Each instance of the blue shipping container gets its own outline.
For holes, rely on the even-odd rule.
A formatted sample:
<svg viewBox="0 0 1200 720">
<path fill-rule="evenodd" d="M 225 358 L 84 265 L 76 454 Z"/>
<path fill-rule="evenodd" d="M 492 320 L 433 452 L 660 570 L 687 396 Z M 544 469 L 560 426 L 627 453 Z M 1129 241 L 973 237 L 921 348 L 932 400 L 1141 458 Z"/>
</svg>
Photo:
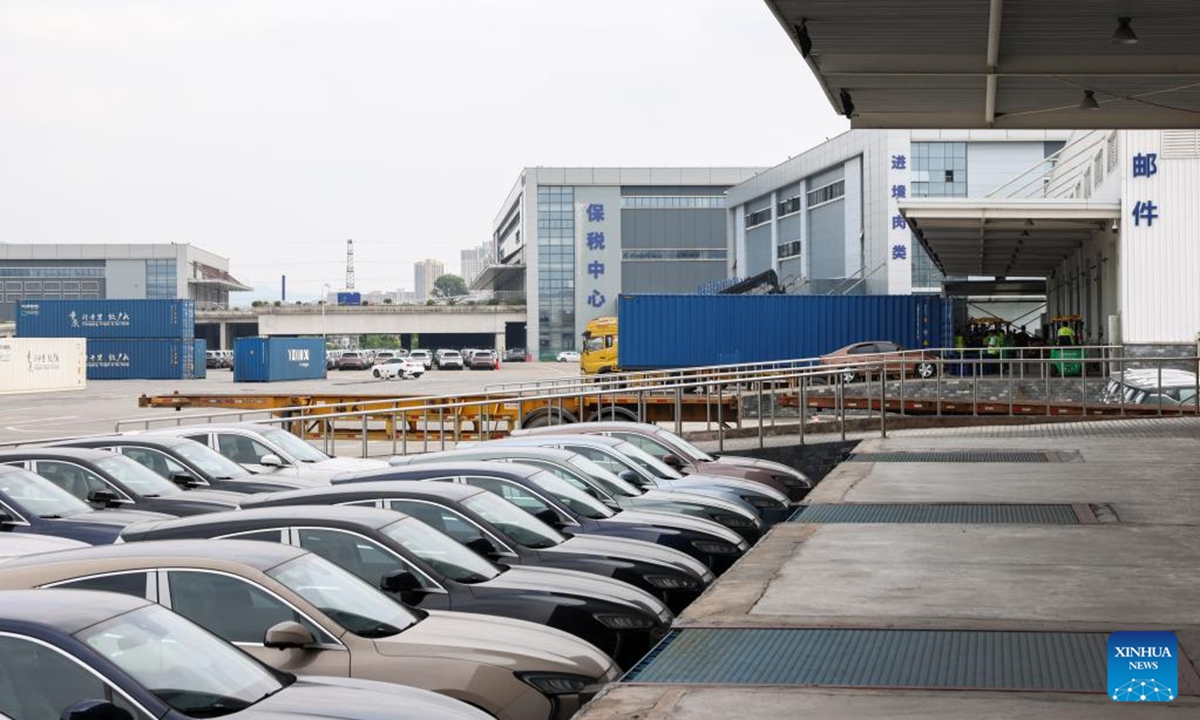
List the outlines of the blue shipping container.
<svg viewBox="0 0 1200 720">
<path fill-rule="evenodd" d="M 627 370 L 717 365 L 817 357 L 854 343 L 873 340 L 890 341 L 909 348 L 945 347 L 953 343 L 953 301 L 934 296 L 666 295 L 621 295 L 618 306 L 619 366 Z"/>
<path fill-rule="evenodd" d="M 16 314 L 17 336 L 22 337 L 78 337 L 102 339 L 192 339 L 195 334 L 195 314 L 193 301 L 189 300 L 25 300 L 18 303 Z"/>
<path fill-rule="evenodd" d="M 193 340 L 167 339 L 87 339 L 87 379 L 92 380 L 123 379 L 168 379 L 172 380 L 193 379 L 195 370 L 195 344 Z"/>
<path fill-rule="evenodd" d="M 245 337 L 235 340 L 233 373 L 235 382 L 269 382 L 321 378 L 326 377 L 325 341 L 320 338 L 252 337 Z"/>
<path fill-rule="evenodd" d="M 207 376 L 207 360 L 206 356 L 207 346 L 207 341 L 203 339 L 195 339 L 194 344 L 193 367 L 193 379 L 205 379 Z"/>
<path fill-rule="evenodd" d="M 361 305 L 362 298 L 360 292 L 339 292 L 337 295 L 337 305 Z"/>
</svg>

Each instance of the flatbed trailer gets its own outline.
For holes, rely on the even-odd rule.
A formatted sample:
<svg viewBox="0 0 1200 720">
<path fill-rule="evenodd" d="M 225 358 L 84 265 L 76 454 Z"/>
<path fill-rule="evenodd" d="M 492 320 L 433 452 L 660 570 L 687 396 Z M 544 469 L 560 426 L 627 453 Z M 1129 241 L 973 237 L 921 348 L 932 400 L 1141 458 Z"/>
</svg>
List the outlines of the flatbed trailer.
<svg viewBox="0 0 1200 720">
<path fill-rule="evenodd" d="M 634 392 L 608 392 L 596 394 L 532 398 L 512 393 L 472 394 L 448 397 L 364 395 L 354 394 L 175 394 L 139 397 L 139 408 L 225 409 L 286 419 L 295 418 L 298 422 L 286 424 L 292 432 L 303 437 L 341 439 L 366 437 L 371 440 L 434 439 L 477 440 L 504 437 L 514 429 L 593 420 L 622 420 L 652 422 L 717 422 L 729 426 L 739 423 L 741 398 L 735 393 L 713 396 L 645 390 Z"/>
<path fill-rule="evenodd" d="M 904 399 L 890 396 L 885 403 L 887 412 L 911 415 L 1050 416 L 1054 417 L 1071 416 L 1116 416 L 1145 417 L 1161 415 L 1195 415 L 1195 405 L 1165 405 L 1160 409 L 1157 404 L 1127 404 L 1123 406 L 1115 404 L 1069 402 L 1052 402 L 1020 400 L 1013 402 L 991 400 L 981 401 L 964 400 Z M 833 394 L 822 395 L 808 394 L 804 404 L 809 410 L 837 411 L 840 407 L 846 410 L 879 412 L 881 408 L 880 399 L 846 395 L 841 401 Z M 780 406 L 793 407 L 799 406 L 799 396 L 791 394 L 780 397 Z"/>
</svg>

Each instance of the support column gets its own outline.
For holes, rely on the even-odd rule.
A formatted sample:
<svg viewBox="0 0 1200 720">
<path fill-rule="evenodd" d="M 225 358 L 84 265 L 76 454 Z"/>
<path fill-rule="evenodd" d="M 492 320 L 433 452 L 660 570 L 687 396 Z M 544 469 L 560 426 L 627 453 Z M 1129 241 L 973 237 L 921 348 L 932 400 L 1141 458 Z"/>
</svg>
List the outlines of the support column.
<svg viewBox="0 0 1200 720">
<path fill-rule="evenodd" d="M 228 341 L 228 322 L 223 320 L 218 322 L 219 332 L 219 340 L 218 345 L 221 350 L 230 349 Z"/>
<path fill-rule="evenodd" d="M 502 358 L 506 349 L 505 345 L 506 341 L 506 332 L 496 332 L 494 339 L 494 346 L 498 358 Z"/>
</svg>

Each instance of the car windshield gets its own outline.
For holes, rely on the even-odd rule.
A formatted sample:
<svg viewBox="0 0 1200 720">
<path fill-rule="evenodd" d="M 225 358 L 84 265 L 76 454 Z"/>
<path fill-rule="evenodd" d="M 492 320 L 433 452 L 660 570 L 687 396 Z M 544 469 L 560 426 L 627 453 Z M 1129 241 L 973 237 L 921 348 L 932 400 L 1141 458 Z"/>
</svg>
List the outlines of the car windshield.
<svg viewBox="0 0 1200 720">
<path fill-rule="evenodd" d="M 667 439 L 667 444 L 682 451 L 685 456 L 685 459 L 704 462 L 716 462 L 716 458 L 712 456 L 688 442 L 679 436 L 664 430 L 659 430 L 658 435 Z"/>
<path fill-rule="evenodd" d="M 191 441 L 174 446 L 174 450 L 183 458 L 206 474 L 209 478 L 221 480 L 234 479 L 245 477 L 251 474 L 236 463 L 208 447 L 197 442 Z"/>
<path fill-rule="evenodd" d="M 176 711 L 194 718 L 218 717 L 244 710 L 285 687 L 280 679 L 244 653 L 162 606 L 150 605 L 91 626 L 76 634 L 76 638 L 111 662 Z"/>
<path fill-rule="evenodd" d="M 494 565 L 448 536 L 415 518 L 409 517 L 382 528 L 383 533 L 426 562 L 435 570 L 451 580 L 469 584 L 485 582 L 498 576 L 500 572 Z"/>
<path fill-rule="evenodd" d="M 420 618 L 408 608 L 392 599 L 351 573 L 310 552 L 271 569 L 267 574 L 298 594 L 349 631 L 362 637 L 377 638 L 395 635 L 416 623 Z"/>
<path fill-rule="evenodd" d="M 155 497 L 173 495 L 183 492 L 181 488 L 136 461 L 121 455 L 115 455 L 94 461 L 96 466 L 133 492 L 145 497 Z"/>
<path fill-rule="evenodd" d="M 263 437 L 280 447 L 287 453 L 299 461 L 307 463 L 316 463 L 326 461 L 331 458 L 308 443 L 289 432 L 278 428 L 262 430 Z"/>
<path fill-rule="evenodd" d="M 568 462 L 573 467 L 613 495 L 631 497 L 643 495 L 643 490 L 621 478 L 603 466 L 587 457 L 578 454 Z"/>
<path fill-rule="evenodd" d="M 665 479 L 681 479 L 683 475 L 643 450 L 632 443 L 625 442 L 614 447 L 615 450 L 631 460 L 652 476 Z"/>
<path fill-rule="evenodd" d="M 0 474 L 0 491 L 27 510 L 43 518 L 58 518 L 74 516 L 93 511 L 91 507 L 79 499 L 45 479 L 26 470 L 16 470 Z"/>
<path fill-rule="evenodd" d="M 538 549 L 554 547 L 565 541 L 565 537 L 545 523 L 499 496 L 488 492 L 481 492 L 463 501 L 463 506 L 477 514 L 523 547 Z"/>
<path fill-rule="evenodd" d="M 528 479 L 579 515 L 592 519 L 602 519 L 614 517 L 615 513 L 598 500 L 571 485 L 566 481 L 546 471 L 541 471 L 532 475 Z"/>
</svg>

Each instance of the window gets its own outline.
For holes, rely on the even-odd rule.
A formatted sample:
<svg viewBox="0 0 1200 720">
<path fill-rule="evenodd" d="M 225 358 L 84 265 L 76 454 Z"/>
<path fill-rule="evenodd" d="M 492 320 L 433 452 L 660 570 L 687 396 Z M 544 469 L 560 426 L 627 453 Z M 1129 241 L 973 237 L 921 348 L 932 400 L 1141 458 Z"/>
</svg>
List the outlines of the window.
<svg viewBox="0 0 1200 720">
<path fill-rule="evenodd" d="M 264 590 L 240 578 L 209 572 L 179 570 L 168 572 L 171 599 L 171 609 L 229 642 L 259 645 L 263 643 L 266 630 L 276 624 L 286 621 L 298 622 L 311 632 L 320 644 L 334 642 L 331 638 L 301 615 L 298 611 Z"/>
<path fill-rule="evenodd" d="M 412 516 L 463 544 L 479 539 L 493 540 L 486 537 L 480 528 L 461 515 L 443 506 L 432 503 L 414 500 L 395 499 L 387 501 L 389 508 Z"/>
<path fill-rule="evenodd" d="M 620 203 L 621 209 L 722 209 L 725 205 L 725 198 L 721 196 L 622 196 Z"/>
<path fill-rule="evenodd" d="M 145 261 L 146 283 L 146 298 L 151 299 L 175 299 L 178 295 L 176 264 L 176 259 L 150 259 Z"/>
<path fill-rule="evenodd" d="M 745 215 L 745 226 L 748 228 L 768 222 L 771 218 L 771 208 L 767 207 L 762 209 L 753 211 L 747 211 Z"/>
<path fill-rule="evenodd" d="M 250 437 L 235 434 L 217 433 L 218 451 L 224 456 L 240 464 L 258 464 L 265 455 L 276 455 L 275 451 Z"/>
<path fill-rule="evenodd" d="M 98 490 L 106 490 L 110 489 L 109 485 L 97 475 L 79 466 L 67 462 L 50 460 L 39 460 L 36 464 L 36 473 L 77 498 L 86 501 L 91 493 Z"/>
<path fill-rule="evenodd" d="M 538 186 L 538 222 L 539 336 L 539 355 L 541 360 L 553 360 L 559 351 L 575 349 L 575 199 L 574 188 L 570 186 Z M 619 213 L 619 208 L 606 208 L 611 213 Z"/>
<path fill-rule="evenodd" d="M 801 209 L 801 197 L 799 195 L 780 201 L 777 205 L 776 217 L 782 217 L 797 212 Z"/>
<path fill-rule="evenodd" d="M 791 242 L 782 243 L 777 246 L 777 254 L 779 259 L 795 257 L 801 255 L 801 248 L 802 244 L 800 240 L 790 241 Z"/>
<path fill-rule="evenodd" d="M 539 497 L 523 487 L 505 480 L 495 478 L 477 477 L 468 477 L 466 480 L 467 484 L 487 490 L 505 499 L 529 513 L 536 515 L 541 512 L 550 511 L 557 517 L 564 520 L 559 512 Z"/>
<path fill-rule="evenodd" d="M 209 444 L 209 436 L 206 434 L 199 434 L 197 435 L 190 435 L 184 436 L 185 438 L 201 444 L 207 447 Z"/>
<path fill-rule="evenodd" d="M 87 590 L 111 592 L 142 598 L 148 597 L 148 579 L 151 575 L 145 571 L 95 576 L 56 584 L 51 587 L 78 590 Z"/>
<path fill-rule="evenodd" d="M 284 534 L 287 529 L 277 528 L 272 529 L 242 532 L 221 536 L 221 539 L 232 539 L 269 542 L 280 543 L 284 542 Z"/>
<path fill-rule="evenodd" d="M 0 665 L 0 714 L 19 720 L 57 720 L 67 707 L 84 700 L 108 700 L 130 712 L 138 720 L 148 720 L 148 715 L 133 706 L 111 686 L 88 670 L 83 665 L 61 652 L 27 638 L 0 635 L 0 658 L 5 659 Z"/>
<path fill-rule="evenodd" d="M 126 446 L 119 448 L 120 453 L 161 476 L 169 479 L 176 474 L 192 474 L 189 470 L 169 456 L 160 451 L 147 448 Z"/>
<path fill-rule="evenodd" d="M 622 249 L 622 260 L 708 260 L 725 261 L 727 257 L 727 249 Z"/>
<path fill-rule="evenodd" d="M 300 546 L 315 553 L 357 576 L 374 587 L 379 589 L 383 576 L 401 570 L 412 570 L 411 566 L 392 551 L 365 537 L 350 532 L 326 528 L 298 528 Z M 431 586 L 420 573 L 413 573 L 421 577 L 423 586 Z"/>
<path fill-rule="evenodd" d="M 807 192 L 807 204 L 810 209 L 816 206 L 826 203 L 838 200 L 844 197 L 844 180 L 838 180 L 829 184 L 814 189 Z"/>
</svg>

